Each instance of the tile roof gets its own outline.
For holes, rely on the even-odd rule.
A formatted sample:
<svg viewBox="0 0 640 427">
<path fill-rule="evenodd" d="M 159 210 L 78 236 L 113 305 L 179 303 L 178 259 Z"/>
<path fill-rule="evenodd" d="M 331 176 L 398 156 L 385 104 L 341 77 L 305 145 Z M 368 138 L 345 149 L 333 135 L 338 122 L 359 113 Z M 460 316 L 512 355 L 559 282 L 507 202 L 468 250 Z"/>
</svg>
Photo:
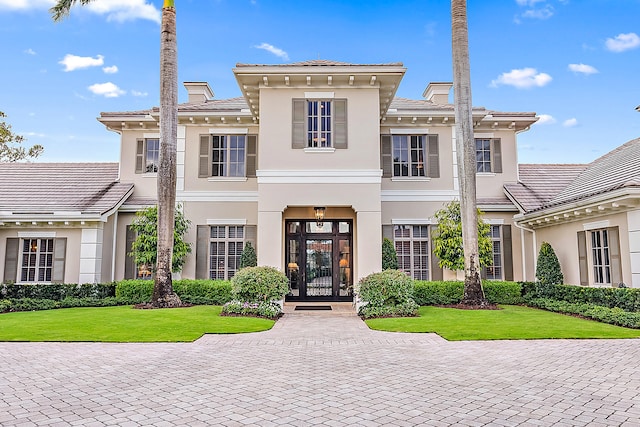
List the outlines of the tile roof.
<svg viewBox="0 0 640 427">
<path fill-rule="evenodd" d="M 56 212 L 78 212 L 85 214 L 102 215 L 122 203 L 134 184 L 118 182 L 118 163 L 0 163 L 0 212 L 11 212 L 15 214 L 52 214 Z"/>
<path fill-rule="evenodd" d="M 588 164 L 519 164 L 519 183 L 507 184 L 503 187 L 526 212 L 530 212 L 565 203 L 574 202 L 621 188 L 630 187 L 640 187 L 640 138 L 628 142 Z"/>
<path fill-rule="evenodd" d="M 554 197 L 571 183 L 587 166 L 583 164 L 521 164 L 518 166 L 519 178 L 519 183 L 505 184 L 505 189 L 526 212 L 538 209 L 544 206 Z"/>
<path fill-rule="evenodd" d="M 380 66 L 398 66 L 402 67 L 404 65 L 400 62 L 387 63 L 369 64 L 359 64 L 343 62 L 321 59 L 317 59 L 285 64 L 257 64 L 237 63 L 235 67 L 279 67 L 302 66 L 345 66 L 356 67 L 363 66 L 361 67 Z"/>
<path fill-rule="evenodd" d="M 178 111 L 181 112 L 206 111 L 216 112 L 217 111 L 238 111 L 249 108 L 246 100 L 242 97 L 234 97 L 236 98 L 222 99 L 212 99 L 201 102 L 184 103 L 178 104 Z M 159 107 L 157 106 L 150 109 L 145 110 L 118 112 L 101 112 L 100 115 L 104 118 L 110 117 L 135 116 L 145 116 L 150 114 L 159 112 Z"/>
</svg>

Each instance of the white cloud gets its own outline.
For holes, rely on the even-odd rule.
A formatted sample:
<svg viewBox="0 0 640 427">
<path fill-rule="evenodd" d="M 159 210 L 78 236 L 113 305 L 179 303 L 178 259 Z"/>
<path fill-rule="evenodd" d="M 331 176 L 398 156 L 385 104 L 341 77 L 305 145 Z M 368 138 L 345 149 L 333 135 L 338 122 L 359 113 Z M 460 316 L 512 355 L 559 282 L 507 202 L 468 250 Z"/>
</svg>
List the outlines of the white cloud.
<svg viewBox="0 0 640 427">
<path fill-rule="evenodd" d="M 639 47 L 640 45 L 640 37 L 635 33 L 628 33 L 626 34 L 620 34 L 613 38 L 608 38 L 605 43 L 606 47 L 609 51 L 616 52 L 621 52 Z"/>
<path fill-rule="evenodd" d="M 254 46 L 256 48 L 265 50 L 275 55 L 285 61 L 288 61 L 289 59 L 287 52 L 270 44 L 266 43 L 262 43 L 262 44 Z"/>
<path fill-rule="evenodd" d="M 0 0 L 0 10 L 20 10 L 43 9 L 47 9 L 51 7 L 55 2 L 55 0 Z"/>
<path fill-rule="evenodd" d="M 82 57 L 70 54 L 68 54 L 58 63 L 65 66 L 64 72 L 73 71 L 77 69 L 80 69 L 98 66 L 102 66 L 104 62 L 104 58 L 102 55 L 98 55 L 94 58 L 90 57 Z"/>
<path fill-rule="evenodd" d="M 563 124 L 564 127 L 574 127 L 578 125 L 578 122 L 576 118 L 572 118 L 564 121 Z"/>
<path fill-rule="evenodd" d="M 144 97 L 148 96 L 148 93 L 146 92 L 142 92 L 134 90 L 132 90 L 131 93 L 133 96 L 140 97 Z"/>
<path fill-rule="evenodd" d="M 126 94 L 126 91 L 122 90 L 118 86 L 111 82 L 96 84 L 87 87 L 94 94 L 103 96 L 107 98 L 114 98 Z"/>
<path fill-rule="evenodd" d="M 547 19 L 554 15 L 554 8 L 550 5 L 546 5 L 542 7 L 537 9 L 529 9 L 522 13 L 522 17 L 526 18 L 535 19 L 540 19 L 542 20 Z"/>
<path fill-rule="evenodd" d="M 525 68 L 521 69 L 514 69 L 509 72 L 501 74 L 497 79 L 491 82 L 491 87 L 496 87 L 500 85 L 507 85 L 522 89 L 525 88 L 538 87 L 542 87 L 551 82 L 552 78 L 551 76 L 545 73 L 539 73 L 535 68 Z"/>
<path fill-rule="evenodd" d="M 25 53 L 29 55 L 35 55 L 37 54 L 33 49 L 29 48 L 24 51 L 24 53 Z"/>
<path fill-rule="evenodd" d="M 106 15 L 108 21 L 114 21 L 119 22 L 132 21 L 138 19 L 144 19 L 153 21 L 159 23 L 161 22 L 161 12 L 151 3 L 149 3 L 145 0 L 96 0 L 86 6 L 89 11 L 101 15 Z"/>
<path fill-rule="evenodd" d="M 103 67 L 103 72 L 107 74 L 113 74 L 118 72 L 118 67 L 114 65 L 113 66 L 109 66 Z"/>
<path fill-rule="evenodd" d="M 599 72 L 595 67 L 588 65 L 580 63 L 581 64 L 569 64 L 568 69 L 576 73 L 580 73 L 588 75 L 593 74 L 599 73 Z"/>
<path fill-rule="evenodd" d="M 541 114 L 537 116 L 539 117 L 539 119 L 535 124 L 543 125 L 546 124 L 551 124 L 556 123 L 556 119 L 552 116 L 547 114 Z"/>
</svg>

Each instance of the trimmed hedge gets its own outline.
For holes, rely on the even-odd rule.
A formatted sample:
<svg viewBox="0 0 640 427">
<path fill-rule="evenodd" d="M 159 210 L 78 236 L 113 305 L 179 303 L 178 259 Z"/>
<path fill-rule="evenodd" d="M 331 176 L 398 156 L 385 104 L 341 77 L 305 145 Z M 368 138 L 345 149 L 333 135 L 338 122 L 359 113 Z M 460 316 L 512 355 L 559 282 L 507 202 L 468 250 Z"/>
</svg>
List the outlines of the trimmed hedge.
<svg viewBox="0 0 640 427">
<path fill-rule="evenodd" d="M 576 314 L 585 317 L 602 322 L 630 328 L 640 329 L 640 313 L 627 311 L 617 307 L 612 308 L 588 303 L 575 303 L 547 298 L 532 298 L 527 301 L 527 305 L 547 310 L 556 312 Z"/>
<path fill-rule="evenodd" d="M 359 296 L 366 304 L 360 307 L 358 314 L 364 318 L 381 317 L 398 317 L 417 316 L 419 306 L 413 299 L 413 293 L 414 287 L 413 280 L 400 270 L 396 270 L 388 269 L 381 272 L 371 274 L 361 279 L 358 285 L 358 292 Z"/>
<path fill-rule="evenodd" d="M 449 305 L 458 304 L 462 300 L 464 284 L 462 281 L 414 281 L 414 288 L 413 299 L 420 305 Z M 490 281 L 483 281 L 483 288 L 487 299 L 490 303 L 497 304 L 520 304 L 524 302 L 522 295 L 522 287 L 520 283 L 514 282 Z"/>
<path fill-rule="evenodd" d="M 100 307 L 121 305 L 115 297 L 97 298 L 80 298 L 68 297 L 61 300 L 27 298 L 9 299 L 0 300 L 0 313 L 8 312 L 29 311 L 46 310 L 62 308 L 85 307 Z"/>
<path fill-rule="evenodd" d="M 609 288 L 587 287 L 571 285 L 554 285 L 538 286 L 537 283 L 525 282 L 520 284 L 522 285 L 523 295 L 527 301 L 531 299 L 540 298 L 552 299 L 572 303 L 585 303 L 610 308 L 618 308 L 630 312 L 640 312 L 640 289 L 636 288 Z"/>
<path fill-rule="evenodd" d="M 230 281 L 220 280 L 199 280 L 184 279 L 173 281 L 173 289 L 183 302 L 199 305 L 221 305 L 232 300 L 232 290 Z M 117 283 L 115 294 L 116 298 L 123 304 L 136 304 L 150 302 L 153 291 L 153 280 L 125 280 Z"/>
<path fill-rule="evenodd" d="M 25 298 L 36 299 L 43 299 L 56 301 L 60 301 L 69 298 L 78 298 L 83 299 L 87 298 L 94 299 L 101 299 L 116 296 L 116 283 L 107 283 L 105 284 L 5 284 L 0 285 L 0 299 L 21 299 Z"/>
</svg>

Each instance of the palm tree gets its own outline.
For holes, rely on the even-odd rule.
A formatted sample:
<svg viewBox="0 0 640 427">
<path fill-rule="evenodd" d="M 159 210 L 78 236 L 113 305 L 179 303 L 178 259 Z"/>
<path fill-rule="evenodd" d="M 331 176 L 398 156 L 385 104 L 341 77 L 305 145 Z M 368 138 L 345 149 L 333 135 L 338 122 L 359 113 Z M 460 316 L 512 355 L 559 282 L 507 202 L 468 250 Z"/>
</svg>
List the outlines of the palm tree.
<svg viewBox="0 0 640 427">
<path fill-rule="evenodd" d="M 151 303 L 152 307 L 176 307 L 182 304 L 178 296 L 173 292 L 171 272 L 172 261 L 176 191 L 177 126 L 177 94 L 178 90 L 176 22 L 175 0 L 164 0 L 161 25 L 160 76 L 160 142 L 159 165 L 157 177 L 158 209 L 158 240 L 156 274 L 154 281 L 154 289 Z M 53 20 L 57 22 L 68 16 L 71 8 L 76 2 L 85 5 L 93 0 L 59 0 L 50 10 Z"/>
<path fill-rule="evenodd" d="M 458 174 L 460 181 L 460 196 L 465 268 L 465 280 L 462 304 L 483 306 L 488 304 L 483 291 L 480 275 L 477 223 L 476 188 L 476 164 L 475 145 L 473 135 L 473 127 L 468 37 L 466 0 L 451 0 L 452 29 L 452 46 L 454 85 L 454 92 L 456 143 L 458 166 Z"/>
</svg>

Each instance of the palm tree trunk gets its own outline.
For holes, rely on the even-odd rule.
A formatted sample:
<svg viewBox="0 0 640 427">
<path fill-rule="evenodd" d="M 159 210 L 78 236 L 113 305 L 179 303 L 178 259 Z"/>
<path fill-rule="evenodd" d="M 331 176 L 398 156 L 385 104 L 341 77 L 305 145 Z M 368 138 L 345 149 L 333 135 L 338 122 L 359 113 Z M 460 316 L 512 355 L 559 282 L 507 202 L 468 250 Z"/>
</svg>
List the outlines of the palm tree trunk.
<svg viewBox="0 0 640 427">
<path fill-rule="evenodd" d="M 160 66 L 160 141 L 159 164 L 157 182 L 158 208 L 158 240 L 156 273 L 154 281 L 154 288 L 151 305 L 155 307 L 174 307 L 182 305 L 179 297 L 173 292 L 171 275 L 174 234 L 174 223 L 176 191 L 177 123 L 177 94 L 178 90 L 177 73 L 176 13 L 173 1 L 165 0 L 162 12 Z"/>
<path fill-rule="evenodd" d="M 458 172 L 460 183 L 460 197 L 465 267 L 465 280 L 462 304 L 483 306 L 487 304 L 483 291 L 480 274 L 477 222 L 476 191 L 476 160 L 475 145 L 473 135 L 473 125 L 468 38 L 466 0 L 451 0 L 452 28 L 452 46 L 453 60 L 456 143 L 458 166 Z"/>
</svg>

